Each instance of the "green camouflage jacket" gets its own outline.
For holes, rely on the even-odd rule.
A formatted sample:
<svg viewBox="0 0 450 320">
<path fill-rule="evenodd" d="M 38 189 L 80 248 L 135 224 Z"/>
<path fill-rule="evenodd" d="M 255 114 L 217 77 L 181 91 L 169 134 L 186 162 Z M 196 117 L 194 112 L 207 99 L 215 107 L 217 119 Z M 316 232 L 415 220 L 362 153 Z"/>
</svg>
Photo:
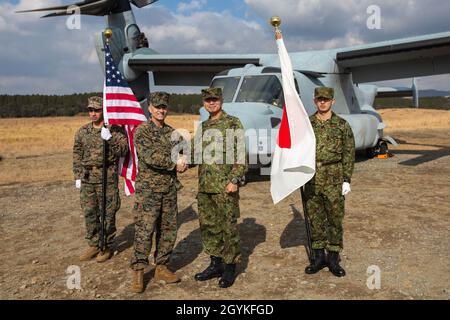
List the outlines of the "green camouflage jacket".
<svg viewBox="0 0 450 320">
<path fill-rule="evenodd" d="M 73 150 L 73 172 L 75 180 L 81 179 L 83 183 L 91 183 L 93 184 L 102 183 L 103 148 L 103 140 L 101 137 L 101 128 L 94 128 L 93 124 L 89 123 L 80 128 L 75 135 Z M 108 163 L 107 180 L 109 184 L 117 181 L 118 162 L 119 158 L 125 156 L 128 150 L 128 145 L 127 136 L 123 128 L 116 126 L 111 126 L 110 130 L 112 137 L 108 142 L 108 154 L 107 165 Z"/>
<path fill-rule="evenodd" d="M 166 124 L 161 128 L 157 127 L 150 119 L 148 122 L 140 125 L 136 130 L 134 136 L 134 141 L 138 159 L 138 172 L 136 180 L 136 193 L 141 190 L 150 190 L 154 192 L 168 192 L 171 186 L 175 185 L 179 189 L 181 185 L 177 178 L 176 163 L 172 159 L 172 150 L 179 142 L 179 140 L 171 141 L 172 135 L 174 129 Z"/>
<path fill-rule="evenodd" d="M 354 167 L 355 155 L 355 143 L 353 134 L 350 126 L 347 121 L 336 115 L 333 111 L 331 119 L 324 121 L 319 120 L 314 113 L 310 118 L 316 139 L 316 174 L 310 183 L 318 185 L 336 185 L 341 184 L 345 181 L 350 182 Z"/>
<path fill-rule="evenodd" d="M 191 164 L 195 165 L 199 165 L 198 173 L 199 179 L 199 185 L 198 192 L 207 193 L 221 193 L 225 192 L 226 186 L 234 178 L 240 180 L 244 177 L 248 169 L 245 148 L 245 138 L 243 127 L 239 119 L 229 115 L 222 110 L 222 114 L 218 119 L 214 120 L 209 119 L 201 123 L 194 138 L 191 143 Z"/>
</svg>

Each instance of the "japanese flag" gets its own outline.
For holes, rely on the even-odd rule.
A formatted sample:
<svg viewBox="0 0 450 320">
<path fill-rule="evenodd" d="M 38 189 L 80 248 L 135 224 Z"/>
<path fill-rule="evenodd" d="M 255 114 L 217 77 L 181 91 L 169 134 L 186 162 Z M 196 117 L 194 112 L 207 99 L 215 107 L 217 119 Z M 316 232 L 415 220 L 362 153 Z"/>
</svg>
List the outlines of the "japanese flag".
<svg viewBox="0 0 450 320">
<path fill-rule="evenodd" d="M 276 204 L 301 187 L 314 177 L 315 171 L 315 155 L 316 139 L 307 113 L 295 87 L 292 65 L 281 35 L 277 42 L 282 74 L 282 83 L 285 100 L 285 106 L 278 136 L 277 142 L 272 160 L 271 175 L 271 193 L 274 204 Z"/>
</svg>

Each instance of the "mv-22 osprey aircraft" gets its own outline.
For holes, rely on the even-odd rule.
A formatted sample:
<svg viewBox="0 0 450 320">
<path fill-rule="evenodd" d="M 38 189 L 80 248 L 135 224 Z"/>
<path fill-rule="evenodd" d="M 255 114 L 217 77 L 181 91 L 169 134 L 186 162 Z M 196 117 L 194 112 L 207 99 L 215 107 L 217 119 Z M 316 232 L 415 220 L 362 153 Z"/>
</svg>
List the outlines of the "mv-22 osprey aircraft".
<svg viewBox="0 0 450 320">
<path fill-rule="evenodd" d="M 229 114 L 239 117 L 246 129 L 254 129 L 256 143 L 248 143 L 247 148 L 250 157 L 269 160 L 274 146 L 276 133 L 281 121 L 283 104 L 279 59 L 277 54 L 160 54 L 148 47 L 148 43 L 137 25 L 130 3 L 139 8 L 152 4 L 158 0 L 91 0 L 74 4 L 80 14 L 106 16 L 106 27 L 112 29 L 113 36 L 110 42 L 113 57 L 146 113 L 146 98 L 150 90 L 149 72 L 153 73 L 153 84 L 167 86 L 218 86 L 224 89 L 224 108 Z M 314 114 L 313 91 L 316 86 L 329 86 L 335 88 L 336 103 L 332 110 L 348 121 L 353 131 L 357 150 L 366 150 L 370 154 L 387 153 L 387 142 L 396 144 L 393 139 L 383 134 L 384 124 L 381 117 L 373 107 L 374 98 L 379 94 L 377 86 L 362 83 L 450 73 L 450 32 L 446 32 L 346 48 L 292 53 L 290 55 L 300 96 L 309 114 Z M 26 11 L 54 11 L 44 17 L 68 15 L 75 13 L 73 4 L 54 7 Z M 104 65 L 104 36 L 100 33 L 96 38 L 96 47 L 100 62 Z M 406 93 L 417 99 L 417 88 L 413 85 L 412 90 Z M 200 113 L 203 121 L 207 116 L 207 112 L 201 108 Z M 389 92 L 383 90 L 382 94 L 386 96 Z M 398 96 L 394 89 L 391 93 Z"/>
</svg>

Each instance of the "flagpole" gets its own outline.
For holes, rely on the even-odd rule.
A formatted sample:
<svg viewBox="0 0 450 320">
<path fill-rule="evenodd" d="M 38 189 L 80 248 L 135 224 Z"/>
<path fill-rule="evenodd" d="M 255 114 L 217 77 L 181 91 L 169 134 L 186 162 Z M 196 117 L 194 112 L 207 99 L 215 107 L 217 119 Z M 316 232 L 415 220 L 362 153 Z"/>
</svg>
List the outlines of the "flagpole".
<svg viewBox="0 0 450 320">
<path fill-rule="evenodd" d="M 109 120 L 106 108 L 106 94 L 104 89 L 103 92 L 103 112 L 104 122 L 105 126 L 109 125 Z M 112 29 L 108 28 L 104 31 L 105 42 L 106 40 L 106 45 L 109 46 L 110 38 L 112 38 L 113 34 Z M 105 70 L 104 84 L 103 88 L 105 88 L 106 82 L 106 68 L 104 68 Z M 106 62 L 106 56 L 105 58 L 105 64 Z"/>
<path fill-rule="evenodd" d="M 300 187 L 300 192 L 303 209 L 305 226 L 306 232 L 306 238 L 307 242 L 305 247 L 306 247 L 307 254 L 310 262 L 313 263 L 315 259 L 314 252 L 312 248 L 311 225 L 306 203 L 305 189 L 304 185 Z M 280 28 L 281 22 L 281 18 L 278 16 L 273 16 L 270 20 L 270 24 L 274 27 L 275 31 L 275 37 L 277 41 L 282 39 L 282 33 Z M 290 60 L 289 63 L 290 66 Z"/>
<path fill-rule="evenodd" d="M 99 245 L 102 253 L 105 252 L 106 248 L 107 237 L 106 232 L 106 203 L 107 175 L 107 161 L 108 145 L 107 141 L 103 139 L 103 158 L 102 165 L 103 163 L 102 170 L 102 201 L 101 224 L 100 241 Z M 106 108 L 105 92 L 103 92 L 103 107 L 104 127 L 107 127 L 108 123 Z M 109 41 L 113 34 L 112 30 L 108 28 L 104 32 L 105 39 L 106 41 L 106 45 L 109 46 Z M 106 80 L 106 73 L 105 78 Z"/>
</svg>

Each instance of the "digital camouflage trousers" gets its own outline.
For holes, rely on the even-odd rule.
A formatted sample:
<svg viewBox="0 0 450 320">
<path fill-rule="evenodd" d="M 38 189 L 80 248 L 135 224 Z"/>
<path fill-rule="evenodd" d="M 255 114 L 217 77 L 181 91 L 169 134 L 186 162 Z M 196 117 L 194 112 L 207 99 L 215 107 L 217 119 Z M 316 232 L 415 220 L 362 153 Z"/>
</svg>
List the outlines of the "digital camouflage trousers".
<svg viewBox="0 0 450 320">
<path fill-rule="evenodd" d="M 89 246 L 98 247 L 100 238 L 101 228 L 102 200 L 102 184 L 94 184 L 82 183 L 80 191 L 80 197 L 81 207 L 84 213 L 86 229 L 86 234 L 85 238 L 88 242 Z M 120 200 L 118 186 L 117 184 L 112 183 L 107 185 L 106 196 L 106 214 L 105 218 L 107 247 L 112 245 L 116 232 L 116 213 L 120 208 L 121 203 Z"/>
<path fill-rule="evenodd" d="M 230 264 L 238 262 L 240 255 L 240 239 L 237 227 L 237 220 L 240 216 L 239 205 L 239 193 L 228 194 L 224 193 L 218 194 L 202 193 L 198 193 L 198 205 L 200 228 L 203 247 L 206 253 L 210 255 L 222 258 L 225 263 Z"/>
<path fill-rule="evenodd" d="M 345 199 L 342 195 L 342 189 L 341 185 L 318 186 L 313 184 L 306 184 L 305 191 L 306 204 L 311 223 L 311 229 L 312 245 L 313 249 L 326 249 L 330 251 L 340 252 L 343 248 L 343 230 L 344 208 Z"/>
<path fill-rule="evenodd" d="M 153 235 L 155 235 L 156 248 L 154 253 L 155 263 L 158 265 L 163 265 L 168 263 L 176 241 L 177 233 L 177 191 L 174 184 L 167 193 L 154 192 L 150 190 L 140 190 L 136 192 L 136 200 L 133 211 L 135 218 L 134 252 L 131 261 L 131 268 L 134 270 L 140 270 L 145 268 L 149 263 L 148 258 L 151 252 Z"/>
</svg>

